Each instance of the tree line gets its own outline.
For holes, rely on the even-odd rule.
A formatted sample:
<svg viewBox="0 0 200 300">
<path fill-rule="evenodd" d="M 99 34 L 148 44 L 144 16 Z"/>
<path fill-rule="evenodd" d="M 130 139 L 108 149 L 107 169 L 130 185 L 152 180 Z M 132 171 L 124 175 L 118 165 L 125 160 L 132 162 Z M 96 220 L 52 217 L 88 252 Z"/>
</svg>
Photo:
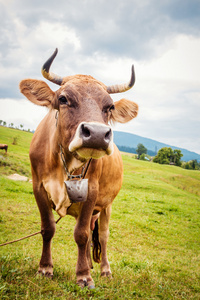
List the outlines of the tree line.
<svg viewBox="0 0 200 300">
<path fill-rule="evenodd" d="M 24 129 L 24 125 L 22 124 L 19 125 L 19 127 L 14 126 L 14 123 L 10 122 L 12 123 L 7 124 L 7 122 L 3 120 L 0 120 L 0 126 L 1 126 L 17 129 L 24 130 L 30 132 L 32 131 L 30 129 L 26 130 Z"/>
<path fill-rule="evenodd" d="M 153 162 L 161 164 L 169 164 L 174 165 L 187 169 L 196 170 L 200 170 L 200 163 L 196 160 L 197 159 L 186 162 L 180 160 L 183 155 L 180 150 L 177 149 L 173 150 L 169 147 L 164 147 L 159 150 L 157 154 L 153 159 Z"/>
<path fill-rule="evenodd" d="M 149 161 L 152 161 L 156 163 L 163 164 L 173 165 L 181 167 L 187 169 L 200 170 L 200 162 L 199 164 L 197 160 L 192 160 L 188 162 L 180 161 L 183 156 L 183 155 L 179 149 L 172 150 L 172 148 L 168 147 L 164 147 L 160 149 L 157 153 L 153 151 L 149 151 L 143 144 L 139 143 L 136 148 L 132 148 L 123 146 L 118 146 L 119 150 L 122 151 L 130 153 L 137 153 L 137 159 Z"/>
<path fill-rule="evenodd" d="M 137 148 L 125 146 L 118 145 L 116 146 L 120 149 L 119 150 L 124 152 L 131 153 L 135 154 L 139 152 L 136 151 Z M 148 154 L 147 155 L 151 156 L 155 156 L 156 154 L 156 152 L 152 150 L 147 149 L 147 152 L 144 152 Z"/>
</svg>

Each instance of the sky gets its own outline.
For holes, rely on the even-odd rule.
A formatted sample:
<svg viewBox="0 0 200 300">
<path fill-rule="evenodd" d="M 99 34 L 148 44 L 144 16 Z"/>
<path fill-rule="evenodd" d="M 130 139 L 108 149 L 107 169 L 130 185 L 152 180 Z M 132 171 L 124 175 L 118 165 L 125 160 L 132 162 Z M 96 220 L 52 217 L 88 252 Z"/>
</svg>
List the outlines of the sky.
<svg viewBox="0 0 200 300">
<path fill-rule="evenodd" d="M 27 129 L 34 130 L 47 112 L 46 108 L 36 106 L 27 100 L 19 91 L 19 81 L 26 78 L 33 78 L 46 81 L 41 74 L 41 67 L 57 47 L 58 54 L 51 68 L 53 72 L 62 76 L 81 74 L 91 75 L 107 85 L 128 82 L 130 78 L 132 63 L 135 67 L 136 82 L 133 88 L 125 93 L 111 95 L 114 101 L 124 98 L 134 101 L 139 105 L 139 113 L 137 118 L 126 124 L 115 125 L 113 129 L 132 133 L 172 145 L 190 150 L 200 154 L 200 0 L 194 0 L 67 0 L 55 1 L 51 0 L 0 0 L 0 119 L 18 126 L 22 125 Z M 52 90 L 57 90 L 58 86 L 48 83 Z"/>
</svg>

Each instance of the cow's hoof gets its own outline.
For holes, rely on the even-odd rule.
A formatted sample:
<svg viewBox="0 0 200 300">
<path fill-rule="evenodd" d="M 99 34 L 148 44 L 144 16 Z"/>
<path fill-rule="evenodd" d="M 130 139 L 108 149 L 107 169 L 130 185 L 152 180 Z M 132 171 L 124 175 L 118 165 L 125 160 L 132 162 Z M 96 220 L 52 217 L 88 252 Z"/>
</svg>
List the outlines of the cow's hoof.
<svg viewBox="0 0 200 300">
<path fill-rule="evenodd" d="M 107 272 L 103 272 L 101 273 L 101 277 L 107 277 L 111 279 L 113 278 L 111 272 L 109 271 Z"/>
<path fill-rule="evenodd" d="M 77 281 L 77 285 L 82 289 L 86 286 L 87 286 L 87 280 L 85 279 L 83 280 L 81 280 Z"/>
<path fill-rule="evenodd" d="M 53 268 L 51 267 L 40 267 L 37 273 L 39 276 L 43 276 L 48 278 L 53 279 Z"/>
<path fill-rule="evenodd" d="M 86 287 L 89 289 L 95 289 L 95 286 L 93 281 L 88 281 L 88 283 L 86 279 L 82 280 L 79 280 L 77 283 L 78 286 L 82 289 Z"/>
<path fill-rule="evenodd" d="M 95 286 L 93 281 L 89 281 L 88 283 L 87 281 L 87 285 L 88 289 L 93 290 L 91 289 L 95 289 Z"/>
<path fill-rule="evenodd" d="M 43 276 L 47 278 L 53 279 L 53 274 L 49 272 L 45 272 L 39 271 L 35 274 L 38 276 Z"/>
<path fill-rule="evenodd" d="M 48 278 L 53 279 L 53 274 L 49 272 L 47 272 L 43 275 Z"/>
</svg>

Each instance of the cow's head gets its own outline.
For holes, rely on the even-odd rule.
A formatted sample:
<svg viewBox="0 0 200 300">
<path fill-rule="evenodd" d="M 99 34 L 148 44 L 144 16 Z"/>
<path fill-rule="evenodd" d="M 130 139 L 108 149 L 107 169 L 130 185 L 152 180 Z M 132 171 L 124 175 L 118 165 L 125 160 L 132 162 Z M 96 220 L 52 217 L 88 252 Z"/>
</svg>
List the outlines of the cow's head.
<svg viewBox="0 0 200 300">
<path fill-rule="evenodd" d="M 20 90 L 30 101 L 38 105 L 45 106 L 58 111 L 58 116 L 57 125 L 55 119 L 55 125 L 57 128 L 58 143 L 62 145 L 66 152 L 70 152 L 81 159 L 94 158 L 99 158 L 106 154 L 112 154 L 113 148 L 113 134 L 110 126 L 110 122 L 116 122 L 125 123 L 137 116 L 138 110 L 138 105 L 130 100 L 122 99 L 114 103 L 109 94 L 122 92 L 126 91 L 132 87 L 135 81 L 134 69 L 132 66 L 132 74 L 130 82 L 126 84 L 110 86 L 105 86 L 104 84 L 90 76 L 82 75 L 70 76 L 62 78 L 49 71 L 52 63 L 57 53 L 57 48 L 52 56 L 47 60 L 42 69 L 42 73 L 44 77 L 61 86 L 56 92 L 52 91 L 48 85 L 44 81 L 28 79 L 20 81 Z"/>
</svg>

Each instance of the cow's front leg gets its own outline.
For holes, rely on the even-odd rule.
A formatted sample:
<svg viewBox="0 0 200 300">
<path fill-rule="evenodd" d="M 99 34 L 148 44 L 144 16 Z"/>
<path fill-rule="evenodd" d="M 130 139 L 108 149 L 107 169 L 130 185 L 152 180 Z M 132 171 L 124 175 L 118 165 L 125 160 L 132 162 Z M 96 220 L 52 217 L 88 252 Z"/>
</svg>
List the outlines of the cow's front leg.
<svg viewBox="0 0 200 300">
<path fill-rule="evenodd" d="M 41 217 L 41 232 L 43 240 L 43 245 L 42 254 L 39 266 L 38 273 L 50 278 L 54 277 L 53 276 L 53 263 L 51 253 L 51 242 L 55 232 L 56 225 L 52 211 L 50 204 L 48 200 L 47 194 L 43 186 L 39 188 L 35 187 L 34 188 L 34 192 L 37 203 L 40 211 Z"/>
<path fill-rule="evenodd" d="M 74 238 L 77 244 L 78 248 L 78 256 L 76 268 L 77 284 L 82 288 L 86 286 L 91 289 L 94 288 L 94 282 L 90 274 L 90 271 L 91 265 L 89 264 L 87 252 L 90 233 L 90 225 L 95 202 L 97 195 L 97 191 L 96 187 L 92 187 L 90 183 L 90 185 L 87 202 L 83 203 L 83 204 L 80 215 L 77 220 L 77 221 L 74 232 Z"/>
<path fill-rule="evenodd" d="M 92 236 L 92 231 L 90 230 L 89 238 L 88 240 L 86 254 L 87 252 L 87 258 L 90 269 L 93 269 L 92 259 L 91 254 L 91 250 Z"/>
<path fill-rule="evenodd" d="M 111 273 L 110 266 L 107 256 L 107 243 L 109 235 L 109 222 L 111 214 L 111 205 L 105 209 L 101 211 L 100 218 L 99 238 L 99 239 L 101 246 L 101 266 L 100 264 L 101 270 L 101 276 L 106 277 L 111 277 Z"/>
</svg>

